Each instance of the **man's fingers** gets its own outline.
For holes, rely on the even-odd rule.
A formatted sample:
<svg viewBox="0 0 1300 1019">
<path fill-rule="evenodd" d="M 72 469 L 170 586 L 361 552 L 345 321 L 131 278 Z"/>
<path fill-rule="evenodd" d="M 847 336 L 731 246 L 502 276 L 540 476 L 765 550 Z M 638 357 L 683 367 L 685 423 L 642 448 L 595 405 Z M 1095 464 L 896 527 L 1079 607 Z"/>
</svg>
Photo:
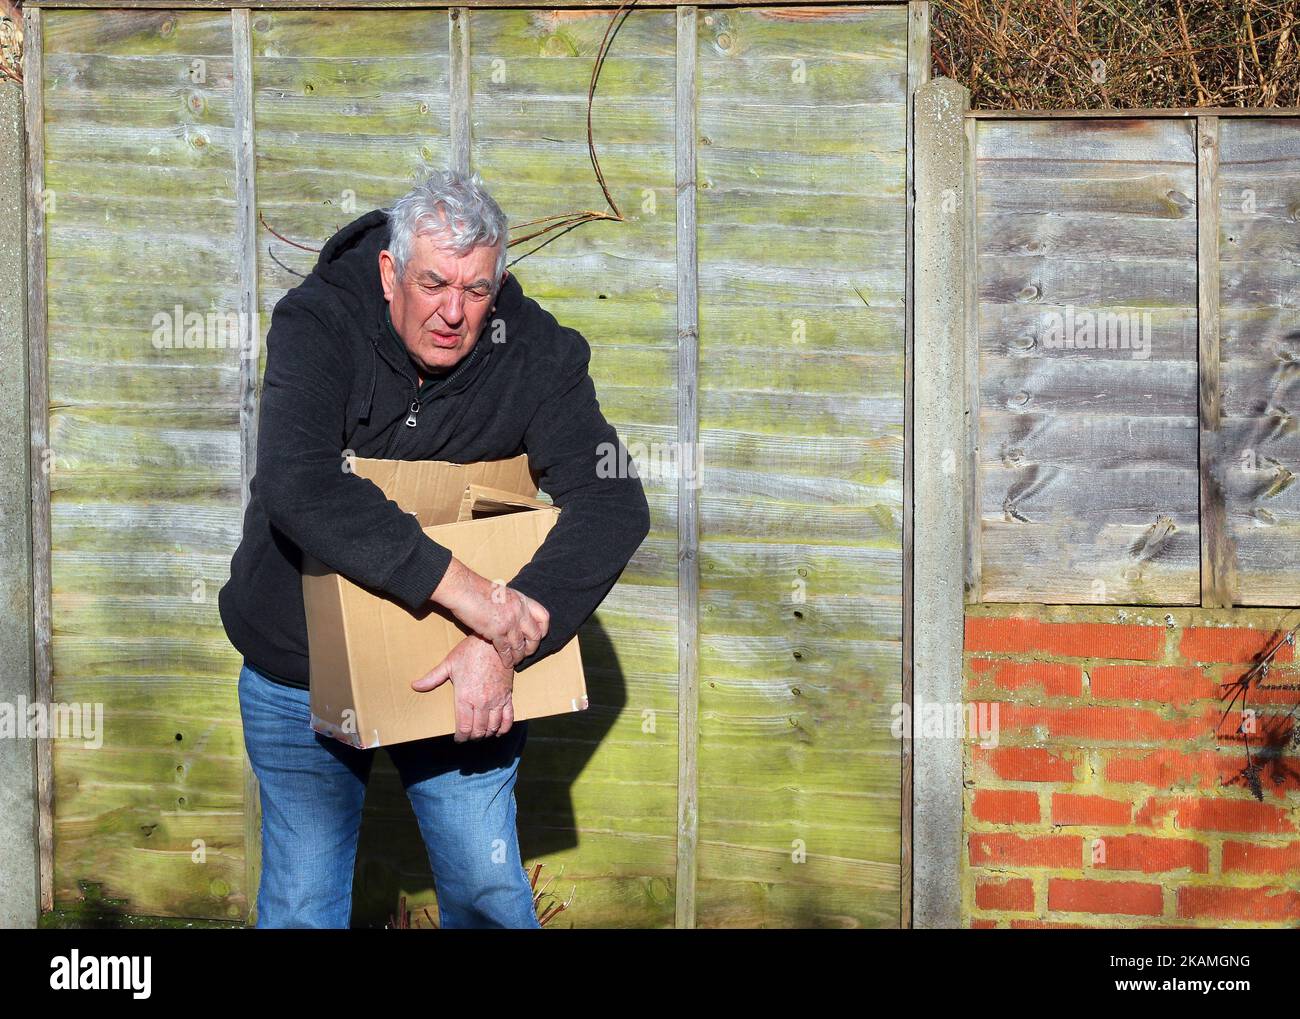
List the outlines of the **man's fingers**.
<svg viewBox="0 0 1300 1019">
<path fill-rule="evenodd" d="M 514 722 L 514 713 L 512 700 L 508 700 L 502 710 L 502 724 L 497 735 L 504 735 L 509 732 Z"/>
<path fill-rule="evenodd" d="M 513 645 L 519 642 L 508 638 L 503 638 L 497 641 L 493 641 L 493 645 L 497 652 L 504 666 L 512 669 L 519 659 Z"/>
<path fill-rule="evenodd" d="M 456 700 L 455 711 L 456 730 L 454 737 L 455 742 L 464 742 L 470 738 L 473 725 L 473 710 L 472 706 L 462 701 L 458 695 Z"/>
<path fill-rule="evenodd" d="M 498 707 L 488 709 L 486 728 L 486 735 L 490 736 L 494 736 L 498 735 L 502 725 L 502 708 Z"/>
<path fill-rule="evenodd" d="M 487 725 L 488 717 L 486 708 L 475 706 L 473 713 L 473 718 L 470 738 L 474 740 L 483 739 L 487 734 L 488 730 Z"/>
<path fill-rule="evenodd" d="M 528 612 L 529 618 L 533 625 L 544 635 L 549 627 L 549 612 L 538 603 L 530 600 L 528 607 Z"/>
<path fill-rule="evenodd" d="M 514 666 L 519 659 L 513 649 L 507 648 L 504 652 L 498 649 L 498 655 L 502 663 L 503 667 L 513 670 Z"/>
<path fill-rule="evenodd" d="M 448 661 L 445 659 L 424 676 L 412 682 L 412 688 L 421 692 L 428 692 L 438 687 L 451 678 L 451 667 Z"/>
</svg>

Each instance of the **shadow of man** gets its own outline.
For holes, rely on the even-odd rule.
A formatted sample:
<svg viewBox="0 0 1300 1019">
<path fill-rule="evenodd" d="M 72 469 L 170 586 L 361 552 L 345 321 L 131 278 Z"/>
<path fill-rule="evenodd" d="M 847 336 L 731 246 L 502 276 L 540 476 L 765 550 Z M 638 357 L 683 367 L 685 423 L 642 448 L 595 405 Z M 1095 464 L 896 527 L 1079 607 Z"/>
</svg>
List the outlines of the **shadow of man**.
<svg viewBox="0 0 1300 1019">
<path fill-rule="evenodd" d="M 626 684 L 617 654 L 596 613 L 579 633 L 590 707 L 585 711 L 530 720 L 516 785 L 521 856 L 525 863 L 579 845 L 571 789 L 628 702 Z M 434 884 L 423 839 L 395 766 L 385 752 L 376 755 L 369 784 L 359 840 L 354 880 L 352 927 L 385 927 L 397 915 L 399 900 L 405 895 L 416 926 L 428 926 L 422 909 L 427 903 L 429 916 L 436 921 L 437 912 L 432 904 Z"/>
</svg>

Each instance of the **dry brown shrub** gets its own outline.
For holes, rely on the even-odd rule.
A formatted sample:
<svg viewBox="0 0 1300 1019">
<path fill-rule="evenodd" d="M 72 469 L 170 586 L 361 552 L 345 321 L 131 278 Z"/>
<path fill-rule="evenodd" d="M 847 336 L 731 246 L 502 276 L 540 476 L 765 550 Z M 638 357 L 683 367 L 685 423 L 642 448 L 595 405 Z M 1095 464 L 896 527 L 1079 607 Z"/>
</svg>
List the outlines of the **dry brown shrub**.
<svg viewBox="0 0 1300 1019">
<path fill-rule="evenodd" d="M 971 89 L 971 108 L 1003 109 L 1191 108 L 1196 107 L 1300 107 L 1300 0 L 932 0 L 933 72 L 955 79 Z"/>
</svg>

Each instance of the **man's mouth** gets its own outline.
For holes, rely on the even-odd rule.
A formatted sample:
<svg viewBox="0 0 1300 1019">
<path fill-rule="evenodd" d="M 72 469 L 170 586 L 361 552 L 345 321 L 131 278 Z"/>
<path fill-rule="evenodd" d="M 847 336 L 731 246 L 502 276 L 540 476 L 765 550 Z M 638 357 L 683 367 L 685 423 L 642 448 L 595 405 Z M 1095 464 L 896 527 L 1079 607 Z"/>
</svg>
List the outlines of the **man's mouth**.
<svg viewBox="0 0 1300 1019">
<path fill-rule="evenodd" d="M 445 348 L 450 348 L 458 345 L 460 338 L 459 333 L 448 333 L 433 331 L 434 345 Z"/>
</svg>

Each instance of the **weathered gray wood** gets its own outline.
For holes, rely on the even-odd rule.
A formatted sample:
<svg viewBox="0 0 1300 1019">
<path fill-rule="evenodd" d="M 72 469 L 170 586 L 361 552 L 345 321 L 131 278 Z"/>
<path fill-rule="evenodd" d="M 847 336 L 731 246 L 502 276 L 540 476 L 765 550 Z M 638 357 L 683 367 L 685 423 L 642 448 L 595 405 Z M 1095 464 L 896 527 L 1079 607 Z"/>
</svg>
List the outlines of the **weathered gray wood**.
<svg viewBox="0 0 1300 1019">
<path fill-rule="evenodd" d="M 239 660 L 222 631 L 215 601 L 240 530 L 241 406 L 255 365 L 240 365 L 240 352 L 251 333 L 240 312 L 247 309 L 251 192 L 240 203 L 239 178 L 251 171 L 251 126 L 238 131 L 234 71 L 231 14 L 109 10 L 45 12 L 43 58 L 44 170 L 52 204 L 47 218 L 49 490 L 52 686 L 56 699 L 73 700 L 91 685 L 109 723 L 99 752 L 56 744 L 54 762 L 55 900 L 76 899 L 80 882 L 96 882 L 133 912 L 237 918 L 245 915 L 245 774 L 234 692 Z M 177 304 L 186 312 L 219 314 L 225 327 L 218 337 L 205 323 L 200 347 L 159 343 L 157 315 L 177 326 Z M 154 698 L 151 712 L 124 710 L 135 679 Z M 204 862 L 193 860 L 196 837 L 206 846 Z"/>
<path fill-rule="evenodd" d="M 698 235 L 700 280 L 700 429 L 705 446 L 700 535 L 700 811 L 696 909 L 698 926 L 899 925 L 901 916 L 901 754 L 880 713 L 846 707 L 867 702 L 893 704 L 901 698 L 905 413 L 908 9 L 826 7 L 817 11 L 773 8 L 699 11 Z M 855 437 L 898 464 L 884 475 L 827 477 L 811 442 Z M 857 636 L 841 643 L 816 637 L 832 599 L 837 616 L 856 602 L 864 619 Z M 858 533 L 832 522 L 838 509 L 878 520 Z M 835 776 L 818 768 L 833 747 L 855 766 Z M 791 443 L 791 452 L 769 462 L 750 443 L 769 449 L 781 438 Z M 766 612 L 781 622 L 775 630 L 754 625 Z M 749 774 L 737 775 L 737 753 Z M 859 757 L 866 747 L 889 749 Z"/>
<path fill-rule="evenodd" d="M 29 7 L 24 10 L 24 86 L 27 159 L 27 250 L 29 374 L 28 381 L 32 494 L 32 561 L 35 689 L 37 700 L 48 704 L 52 699 L 51 539 L 50 503 L 49 386 L 47 316 L 45 185 L 44 37 L 41 10 Z M 38 817 L 41 910 L 46 911 L 53 907 L 53 779 L 52 746 L 48 740 L 37 741 Z"/>
<path fill-rule="evenodd" d="M 1201 543 L 1201 600 L 1203 607 L 1232 607 L 1236 598 L 1236 558 L 1228 528 L 1221 445 L 1221 391 L 1219 296 L 1220 284 L 1218 163 L 1219 159 L 1219 120 L 1215 117 L 1197 118 L 1198 164 L 1198 313 L 1199 347 L 1198 400 L 1200 436 L 1199 457 L 1199 484 Z"/>
<path fill-rule="evenodd" d="M 963 459 L 966 501 L 962 516 L 964 536 L 964 596 L 967 603 L 978 603 L 982 596 L 982 559 L 981 526 L 982 473 L 977 467 L 981 436 L 978 424 L 982 407 L 980 372 L 981 321 L 979 295 L 978 258 L 980 238 L 977 195 L 978 189 L 976 156 L 980 126 L 976 120 L 963 119 L 961 166 L 963 181 L 958 209 L 961 215 L 962 237 L 961 266 L 964 270 L 956 282 L 962 287 L 963 335 L 963 380 L 965 391 L 962 404 L 967 415 L 962 444 L 953 453 Z"/>
<path fill-rule="evenodd" d="M 1214 234 L 1212 275 L 1204 299 L 1217 305 L 1219 339 L 1217 364 L 1221 378 L 1219 464 L 1225 514 L 1224 555 L 1235 567 L 1235 601 L 1242 605 L 1300 605 L 1300 571 L 1296 554 L 1300 546 L 1300 501 L 1294 479 L 1300 471 L 1300 433 L 1295 426 L 1300 338 L 1300 262 L 1296 221 L 1300 203 L 1300 121 L 1290 118 L 1228 119 L 1219 119 L 1219 159 L 1216 195 L 1219 216 Z"/>
<path fill-rule="evenodd" d="M 915 141 L 915 90 L 930 80 L 929 0 L 912 0 L 908 10 L 907 137 L 905 256 L 907 267 L 906 296 L 904 380 L 905 421 L 904 438 L 903 504 L 905 508 L 903 527 L 902 634 L 902 676 L 900 702 L 912 703 L 913 678 L 912 665 L 913 617 L 913 516 L 912 512 L 913 458 L 914 321 Z M 913 745 L 910 731 L 901 738 L 900 838 L 901 896 L 900 927 L 912 927 L 912 795 Z"/>
<path fill-rule="evenodd" d="M 250 14 L 246 8 L 231 11 L 233 59 L 233 106 L 235 138 L 236 241 L 239 254 L 240 294 L 240 375 L 239 408 L 241 508 L 246 510 L 250 495 L 250 484 L 256 472 L 257 431 L 262 330 L 259 323 L 257 242 L 256 159 Z M 247 894 L 244 921 L 256 923 L 256 893 L 260 880 L 261 842 L 261 815 L 259 785 L 251 764 L 245 756 L 243 793 L 244 883 Z"/>
<path fill-rule="evenodd" d="M 718 465 L 703 492 L 690 476 L 645 477 L 654 530 L 583 637 L 600 701 L 580 718 L 535 730 L 534 775 L 521 778 L 521 839 L 532 853 L 581 880 L 579 923 L 614 924 L 683 925 L 899 923 L 899 748 L 873 706 L 900 696 L 906 497 L 907 77 L 919 74 L 910 9 L 779 7 L 732 12 L 723 5 L 682 23 L 683 10 L 638 11 L 620 27 L 592 111 L 602 165 L 627 219 L 571 230 L 516 269 L 532 297 L 590 338 L 602 408 L 626 440 L 658 443 Z M 178 293 L 189 307 L 270 307 L 315 257 L 255 229 L 258 275 L 250 276 L 248 216 L 259 209 L 278 232 L 313 247 L 354 215 L 399 195 L 418 160 L 437 161 L 463 141 L 513 219 L 599 205 L 582 128 L 592 58 L 610 10 L 475 10 L 473 48 L 458 57 L 442 10 L 290 11 L 206 15 L 120 11 L 60 13 L 56 71 L 46 70 L 53 171 L 76 200 L 58 224 L 58 272 L 54 503 L 60 684 L 108 693 L 130 730 L 113 752 L 88 763 L 69 757 L 58 786 L 89 824 L 70 830 L 56 888 L 66 897 L 98 850 L 111 865 L 110 886 L 140 908 L 228 913 L 255 890 L 250 788 L 240 781 L 231 653 L 206 603 L 175 597 L 194 583 L 215 593 L 240 530 L 236 507 L 250 470 L 248 403 L 257 376 L 227 350 L 181 349 L 141 357 L 140 323 Z M 174 717 L 220 739 L 220 753 L 198 752 L 189 814 L 158 828 L 172 840 L 207 831 L 227 848 L 210 889 L 179 863 L 176 846 L 144 855 L 134 841 L 170 788 L 138 779 L 173 749 L 150 749 Z M 811 576 L 816 602 L 792 618 L 789 579 Z M 178 54 L 207 60 L 206 88 L 186 85 Z M 709 632 L 700 632 L 702 545 L 707 528 Z M 791 831 L 809 840 L 809 863 L 790 874 Z M 712 312 L 711 357 L 700 358 L 699 305 Z M 678 125 L 672 113 L 687 75 L 697 87 Z M 473 107 L 453 102 L 455 79 L 473 86 Z M 129 256 L 105 272 L 106 239 Z M 793 319 L 807 320 L 808 336 L 786 347 Z M 702 287 L 696 238 L 713 259 Z M 807 80 L 793 80 L 792 55 L 807 62 Z M 137 708 L 156 686 L 157 717 Z M 123 789 L 149 789 L 122 808 Z M 428 877 L 406 864 L 411 888 Z M 705 391 L 712 421 L 699 429 Z M 100 329 L 79 329 L 93 308 Z"/>
<path fill-rule="evenodd" d="M 462 173 L 470 172 L 471 137 L 470 38 L 471 20 L 469 7 L 449 8 L 449 106 L 451 167 Z"/>
<path fill-rule="evenodd" d="M 992 601 L 1199 603 L 1200 599 L 1200 518 L 1197 408 L 1197 163 L 1193 123 L 1171 119 L 967 119 L 977 128 L 978 251 L 976 257 L 979 345 L 979 481 L 981 598 Z M 1103 414 L 1126 423 L 1118 448 L 1093 445 L 1081 440 Z"/>
<path fill-rule="evenodd" d="M 676 927 L 692 929 L 696 926 L 695 906 L 699 813 L 698 806 L 699 616 L 699 508 L 697 476 L 683 472 L 678 478 L 678 662 L 679 744 L 676 897 Z M 678 449 L 699 451 L 698 370 L 699 347 L 696 230 L 696 58 L 698 34 L 696 6 L 683 6 L 676 9 L 677 53 L 675 144 L 677 263 Z"/>
</svg>

